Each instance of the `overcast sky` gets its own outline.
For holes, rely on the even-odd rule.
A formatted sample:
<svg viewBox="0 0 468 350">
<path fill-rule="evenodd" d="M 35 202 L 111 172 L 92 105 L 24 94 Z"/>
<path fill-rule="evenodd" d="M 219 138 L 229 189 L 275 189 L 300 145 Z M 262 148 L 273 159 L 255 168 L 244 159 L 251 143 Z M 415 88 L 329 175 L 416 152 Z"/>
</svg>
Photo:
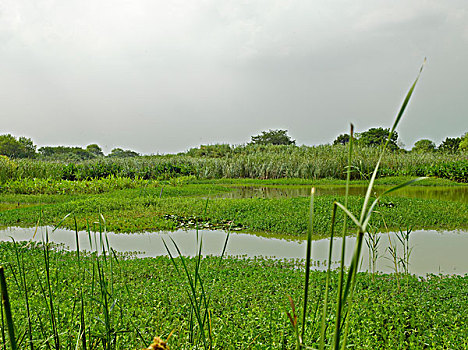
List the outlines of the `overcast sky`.
<svg viewBox="0 0 468 350">
<path fill-rule="evenodd" d="M 430 138 L 438 144 L 446 137 L 460 136 L 468 130 L 468 1 L 414 0 L 295 1 L 183 0 L 0 0 L 0 132 L 29 137 L 38 145 L 85 145 L 96 142 L 107 152 L 117 146 L 148 154 L 183 151 L 201 144 L 225 143 L 240 144 L 250 141 L 250 136 L 269 129 L 287 129 L 298 144 L 314 145 L 332 142 L 338 134 L 346 132 L 351 121 L 358 132 L 377 126 L 389 127 L 424 58 L 428 60 L 410 106 L 398 130 L 402 142 L 409 148 L 420 138 Z"/>
</svg>

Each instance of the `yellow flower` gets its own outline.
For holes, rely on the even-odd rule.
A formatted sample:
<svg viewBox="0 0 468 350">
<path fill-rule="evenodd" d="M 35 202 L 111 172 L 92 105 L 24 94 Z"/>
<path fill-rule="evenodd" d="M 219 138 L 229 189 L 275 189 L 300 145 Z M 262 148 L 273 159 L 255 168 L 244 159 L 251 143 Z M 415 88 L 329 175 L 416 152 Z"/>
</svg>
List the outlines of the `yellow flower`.
<svg viewBox="0 0 468 350">
<path fill-rule="evenodd" d="M 153 341 L 148 348 L 142 349 L 145 350 L 169 350 L 169 346 L 168 348 L 166 341 L 165 343 L 160 337 L 155 337 Z"/>
</svg>

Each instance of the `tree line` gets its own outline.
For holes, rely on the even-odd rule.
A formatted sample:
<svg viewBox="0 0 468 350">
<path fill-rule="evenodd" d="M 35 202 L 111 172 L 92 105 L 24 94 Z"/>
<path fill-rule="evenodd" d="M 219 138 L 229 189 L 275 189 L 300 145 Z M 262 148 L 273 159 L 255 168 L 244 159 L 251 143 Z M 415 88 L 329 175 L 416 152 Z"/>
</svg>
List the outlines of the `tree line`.
<svg viewBox="0 0 468 350">
<path fill-rule="evenodd" d="M 462 136 L 453 138 L 448 137 L 437 147 L 433 141 L 426 139 L 422 139 L 416 142 L 411 151 L 408 151 L 404 149 L 398 139 L 398 133 L 394 131 L 387 147 L 390 150 L 395 152 L 427 152 L 439 152 L 448 154 L 452 154 L 468 152 L 468 132 Z M 245 145 L 239 147 L 248 147 L 252 145 L 296 145 L 296 141 L 287 134 L 287 130 L 268 130 L 251 137 L 251 141 Z M 390 133 L 390 129 L 378 128 L 371 128 L 363 132 L 354 134 L 355 141 L 359 146 L 368 147 L 380 147 L 386 142 Z M 236 148 L 228 144 L 217 144 L 213 145 L 202 145 L 196 148 L 189 149 L 186 154 L 197 157 L 212 157 L 217 158 L 222 157 L 228 154 Z M 345 145 L 349 142 L 350 134 L 341 134 L 336 137 L 332 144 L 335 145 Z"/>
<path fill-rule="evenodd" d="M 14 159 L 23 158 L 32 158 L 44 160 L 55 160 L 78 161 L 92 159 L 102 157 L 118 158 L 135 157 L 139 156 L 140 154 L 131 150 L 125 150 L 121 148 L 113 148 L 109 154 L 105 155 L 100 146 L 96 144 L 90 144 L 84 148 L 80 147 L 58 146 L 48 146 L 37 148 L 37 147 L 30 138 L 24 137 L 17 138 L 10 134 L 0 135 L 0 154 Z"/>
<path fill-rule="evenodd" d="M 453 137 L 455 138 L 448 137 L 437 146 L 432 140 L 427 139 L 423 139 L 416 141 L 410 152 L 433 152 L 437 151 L 445 153 L 456 153 L 468 151 L 468 132 L 459 137 Z M 389 129 L 379 128 L 370 128 L 369 130 L 355 135 L 356 140 L 359 145 L 373 147 L 382 145 L 387 139 L 389 135 Z M 398 144 L 398 133 L 394 132 L 388 146 L 389 149 L 395 151 L 399 150 L 407 152 Z M 334 145 L 342 144 L 343 145 L 349 142 L 349 134 L 341 134 L 333 142 Z"/>
<path fill-rule="evenodd" d="M 0 135 L 0 154 L 12 158 L 33 158 L 47 160 L 80 161 L 103 157 L 119 158 L 137 157 L 141 155 L 135 151 L 118 148 L 113 149 L 106 156 L 98 144 L 91 144 L 85 147 L 53 146 L 37 147 L 29 137 L 16 137 L 10 134 Z M 416 142 L 410 152 L 440 152 L 453 154 L 468 152 L 468 132 L 459 137 L 448 137 L 437 146 L 434 142 L 428 139 L 421 139 Z M 296 141 L 289 136 L 286 130 L 277 129 L 273 130 L 269 129 L 251 137 L 251 141 L 244 147 L 254 145 L 296 145 Z M 389 129 L 379 127 L 370 129 L 354 135 L 357 144 L 366 147 L 379 147 L 385 143 L 389 135 Z M 185 154 L 196 157 L 222 157 L 231 152 L 235 147 L 228 144 L 216 144 L 214 145 L 204 145 L 188 150 Z M 388 149 L 392 151 L 407 152 L 398 141 L 398 133 L 394 132 L 389 142 Z M 349 142 L 350 134 L 338 134 L 332 145 L 345 145 Z"/>
</svg>

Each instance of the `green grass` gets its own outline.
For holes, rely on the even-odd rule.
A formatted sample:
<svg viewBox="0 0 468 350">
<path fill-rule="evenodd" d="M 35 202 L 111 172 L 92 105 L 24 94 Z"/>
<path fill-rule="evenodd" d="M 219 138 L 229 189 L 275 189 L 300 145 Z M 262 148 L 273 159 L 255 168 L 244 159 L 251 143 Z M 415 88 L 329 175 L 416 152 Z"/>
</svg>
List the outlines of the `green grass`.
<svg viewBox="0 0 468 350">
<path fill-rule="evenodd" d="M 376 275 L 374 282 L 369 274 L 359 274 L 354 311 L 350 316 L 349 344 L 355 344 L 362 349 L 445 348 L 462 349 L 468 346 L 466 327 L 468 316 L 464 310 L 468 300 L 468 277 L 452 277 L 430 276 L 426 279 L 410 276 L 406 287 L 399 293 L 395 275 Z M 226 258 L 221 266 L 218 257 L 202 258 L 200 273 L 211 293 L 212 327 L 214 348 L 244 348 L 250 345 L 252 349 L 279 348 L 283 346 L 288 349 L 294 347 L 294 337 L 284 313 L 288 308 L 287 293 L 297 302 L 303 297 L 303 270 L 297 262 L 262 259 L 240 259 Z M 168 257 L 158 257 L 149 259 L 117 259 L 111 272 L 110 259 L 102 266 L 114 299 L 119 299 L 110 313 L 110 321 L 119 332 L 117 338 L 117 349 L 137 349 L 149 344 L 156 334 L 164 339 L 174 330 L 168 344 L 173 349 L 188 349 L 190 302 L 186 293 L 187 279 L 179 275 Z M 76 253 L 50 251 L 50 280 L 57 315 L 59 340 L 64 347 L 76 344 L 80 322 L 80 285 L 83 292 L 87 344 L 100 344 L 105 327 L 99 287 L 95 257 L 82 253 L 79 269 Z M 46 275 L 42 248 L 24 247 L 19 250 L 24 257 L 35 349 L 44 347 L 49 334 L 51 322 L 39 284 L 43 282 Z M 14 322 L 19 333 L 19 349 L 28 347 L 26 312 L 14 247 L 11 243 L 1 243 L 0 248 L 0 262 L 5 265 Z M 306 331 L 309 346 L 318 346 L 319 326 L 317 313 L 314 317 L 315 303 L 321 301 L 326 273 L 311 271 L 309 293 L 310 303 Z M 332 272 L 330 282 L 329 310 L 334 308 L 338 273 Z M 331 336 L 334 317 L 327 319 L 327 337 Z M 186 258 L 187 267 L 193 270 L 198 260 Z"/>
<path fill-rule="evenodd" d="M 309 198 L 289 198 L 269 199 L 257 198 L 235 199 L 210 199 L 205 213 L 206 200 L 198 197 L 180 197 L 180 189 L 174 189 L 178 194 L 172 198 L 169 192 L 173 189 L 163 190 L 167 197 L 159 198 L 160 189 L 151 194 L 140 195 L 138 190 L 122 191 L 112 194 L 85 197 L 67 201 L 8 210 L 0 213 L 0 225 L 27 226 L 35 225 L 42 210 L 45 224 L 53 225 L 70 212 L 74 212 L 77 217 L 79 229 L 86 229 L 86 220 L 91 221 L 99 211 L 107 218 L 107 230 L 126 233 L 148 231 L 171 230 L 187 226 L 189 221 L 198 220 L 203 223 L 207 223 L 212 227 L 227 228 L 228 222 L 234 219 L 237 226 L 245 231 L 259 231 L 297 236 L 306 234 Z M 441 230 L 464 229 L 468 228 L 468 204 L 437 200 L 426 200 L 410 198 L 389 197 L 383 199 L 376 209 L 379 213 L 375 215 L 371 222 L 380 231 L 386 231 L 381 218 L 384 218 L 389 228 L 394 230 L 410 225 L 415 229 L 434 229 Z M 313 231 L 319 235 L 328 235 L 331 220 L 331 206 L 335 200 L 343 201 L 344 197 L 338 196 L 317 196 L 316 201 L 316 217 Z M 363 200 L 359 197 L 349 197 L 349 209 L 357 215 Z M 73 220 L 67 219 L 64 225 L 69 228 L 74 228 Z M 198 190 L 193 189 L 194 193 L 199 194 Z M 192 192 L 189 187 L 186 192 Z"/>
</svg>

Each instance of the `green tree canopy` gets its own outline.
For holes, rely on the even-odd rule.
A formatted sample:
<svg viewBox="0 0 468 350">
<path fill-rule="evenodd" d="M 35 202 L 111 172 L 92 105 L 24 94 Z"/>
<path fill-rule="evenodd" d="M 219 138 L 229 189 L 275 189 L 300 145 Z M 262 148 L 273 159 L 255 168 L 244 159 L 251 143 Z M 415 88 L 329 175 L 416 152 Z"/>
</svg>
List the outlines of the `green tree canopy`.
<svg viewBox="0 0 468 350">
<path fill-rule="evenodd" d="M 104 156 L 104 154 L 100 146 L 96 144 L 91 144 L 86 147 L 86 151 L 87 151 L 97 157 L 102 156 Z"/>
<path fill-rule="evenodd" d="M 468 152 L 468 132 L 461 137 L 461 141 L 459 145 L 459 150 L 462 152 Z"/>
<path fill-rule="evenodd" d="M 120 148 L 114 148 L 108 156 L 109 157 L 121 158 L 134 157 L 140 156 L 140 154 L 134 151 L 128 150 L 124 150 Z"/>
<path fill-rule="evenodd" d="M 186 153 L 187 155 L 195 157 L 203 157 L 220 158 L 225 156 L 231 152 L 231 146 L 228 144 L 215 144 L 213 145 L 202 145 L 201 144 L 199 148 L 192 148 L 188 151 Z"/>
<path fill-rule="evenodd" d="M 438 150 L 445 153 L 457 153 L 460 145 L 461 139 L 460 137 L 452 138 L 448 137 L 439 145 Z"/>
<path fill-rule="evenodd" d="M 350 135 L 345 133 L 346 134 L 341 134 L 333 141 L 333 145 L 340 145 L 338 144 L 344 145 L 348 143 L 350 139 Z"/>
<path fill-rule="evenodd" d="M 4 135 L 0 135 L 0 154 L 5 155 L 11 158 L 34 158 L 36 154 L 36 147 L 31 139 L 24 137 L 20 137 L 18 139 L 10 134 L 6 134 Z"/>
<path fill-rule="evenodd" d="M 426 153 L 435 151 L 436 147 L 434 142 L 428 139 L 421 139 L 415 143 L 411 151 L 414 152 L 419 152 L 423 153 L 424 152 Z"/>
<path fill-rule="evenodd" d="M 251 136 L 251 144 L 268 145 L 268 144 L 277 145 L 288 145 L 295 144 L 295 140 L 292 140 L 290 136 L 287 134 L 287 130 L 270 130 L 268 131 L 262 131 L 260 135 Z"/>
<path fill-rule="evenodd" d="M 378 147 L 383 145 L 387 140 L 391 131 L 387 128 L 385 129 L 381 127 L 378 128 L 371 128 L 364 132 L 357 134 L 358 143 L 361 145 L 371 147 Z M 392 136 L 388 145 L 388 149 L 395 150 L 399 149 L 397 144 L 398 136 L 397 132 L 393 132 Z"/>
<path fill-rule="evenodd" d="M 78 161 L 91 159 L 95 157 L 92 153 L 80 147 L 56 146 L 46 146 L 39 149 L 39 153 L 45 158 L 56 160 L 63 160 Z"/>
</svg>

